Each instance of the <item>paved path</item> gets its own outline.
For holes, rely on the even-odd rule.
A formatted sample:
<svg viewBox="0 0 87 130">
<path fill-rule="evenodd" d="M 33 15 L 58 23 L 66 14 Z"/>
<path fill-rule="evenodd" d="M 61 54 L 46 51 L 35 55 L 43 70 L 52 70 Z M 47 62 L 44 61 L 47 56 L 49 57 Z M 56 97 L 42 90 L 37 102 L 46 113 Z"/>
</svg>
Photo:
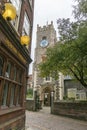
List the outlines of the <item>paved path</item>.
<svg viewBox="0 0 87 130">
<path fill-rule="evenodd" d="M 69 118 L 65 117 L 58 116 L 50 114 L 50 108 L 46 107 L 44 107 L 43 110 L 42 110 L 38 112 L 34 112 L 26 111 L 26 130 L 87 130 L 87 123 L 86 121 L 82 121 Z"/>
</svg>

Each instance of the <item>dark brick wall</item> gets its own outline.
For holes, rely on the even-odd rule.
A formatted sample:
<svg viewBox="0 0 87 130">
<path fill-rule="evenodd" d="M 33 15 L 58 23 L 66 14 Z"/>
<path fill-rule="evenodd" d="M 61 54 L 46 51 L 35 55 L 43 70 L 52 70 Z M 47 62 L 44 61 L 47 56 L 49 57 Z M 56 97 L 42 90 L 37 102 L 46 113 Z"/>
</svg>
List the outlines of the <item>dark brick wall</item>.
<svg viewBox="0 0 87 130">
<path fill-rule="evenodd" d="M 67 116 L 70 117 L 84 120 L 87 120 L 87 102 L 54 102 L 53 105 L 52 114 L 59 115 Z"/>
</svg>

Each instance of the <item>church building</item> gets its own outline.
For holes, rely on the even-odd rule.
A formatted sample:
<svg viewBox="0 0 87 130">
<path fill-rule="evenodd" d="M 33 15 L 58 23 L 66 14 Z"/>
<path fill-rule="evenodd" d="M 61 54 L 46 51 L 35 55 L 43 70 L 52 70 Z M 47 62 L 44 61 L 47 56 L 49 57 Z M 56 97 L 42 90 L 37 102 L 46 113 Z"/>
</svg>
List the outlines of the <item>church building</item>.
<svg viewBox="0 0 87 130">
<path fill-rule="evenodd" d="M 60 92 L 59 87 L 59 82 L 60 84 L 59 80 L 57 81 L 55 81 L 52 77 L 48 77 L 42 78 L 39 76 L 38 64 L 42 62 L 45 59 L 46 55 L 46 51 L 48 47 L 50 47 L 54 46 L 57 42 L 56 30 L 55 29 L 53 23 L 53 21 L 51 21 L 51 24 L 46 23 L 48 24 L 47 25 L 42 27 L 38 25 L 37 26 L 37 34 L 36 32 L 37 36 L 36 44 L 35 53 L 35 57 L 33 67 L 33 79 L 34 91 L 37 91 L 37 93 L 39 96 L 40 100 L 41 100 L 43 105 L 46 106 L 50 106 L 51 102 L 51 92 L 54 91 L 55 93 L 55 98 L 56 100 L 59 99 L 59 92 L 60 94 L 59 90 Z"/>
</svg>

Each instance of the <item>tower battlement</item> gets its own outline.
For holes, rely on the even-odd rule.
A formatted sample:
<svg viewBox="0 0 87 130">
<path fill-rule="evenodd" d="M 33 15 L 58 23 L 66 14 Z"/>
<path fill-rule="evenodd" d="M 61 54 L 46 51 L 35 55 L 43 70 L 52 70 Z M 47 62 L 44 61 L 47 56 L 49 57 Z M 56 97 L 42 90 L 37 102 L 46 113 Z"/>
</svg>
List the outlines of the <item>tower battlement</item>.
<svg viewBox="0 0 87 130">
<path fill-rule="evenodd" d="M 38 32 L 43 31 L 41 32 L 52 29 L 53 28 L 54 30 L 53 22 L 52 20 L 50 24 L 49 25 L 47 21 L 47 24 L 41 27 L 41 26 L 38 25 L 40 24 L 37 24 L 37 31 L 40 31 Z"/>
</svg>

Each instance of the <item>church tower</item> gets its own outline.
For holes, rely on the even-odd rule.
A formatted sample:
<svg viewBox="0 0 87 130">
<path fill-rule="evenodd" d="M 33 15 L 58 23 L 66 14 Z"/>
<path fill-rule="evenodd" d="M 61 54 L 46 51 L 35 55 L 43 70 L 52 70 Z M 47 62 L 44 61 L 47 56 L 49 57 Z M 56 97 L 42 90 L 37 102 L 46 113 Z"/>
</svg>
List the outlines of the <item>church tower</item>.
<svg viewBox="0 0 87 130">
<path fill-rule="evenodd" d="M 37 25 L 37 38 L 36 43 L 35 56 L 35 60 L 36 64 L 40 63 L 42 60 L 42 56 L 45 55 L 45 54 L 47 47 L 54 46 L 54 44 L 55 44 L 57 40 L 56 39 L 56 32 L 53 25 L 53 22 L 50 22 L 52 23 L 48 25 L 47 23 L 47 26 L 39 27 L 41 26 Z"/>
<path fill-rule="evenodd" d="M 36 45 L 35 52 L 35 56 L 33 68 L 33 78 L 34 90 L 38 90 L 37 91 L 40 97 L 40 101 L 41 99 L 43 103 L 43 105 L 48 106 L 50 105 L 51 93 L 51 91 L 54 91 L 54 85 L 53 85 L 54 83 L 52 78 L 50 77 L 43 78 L 39 77 L 39 75 L 38 64 L 42 62 L 42 59 L 43 61 L 46 55 L 46 51 L 48 47 L 51 47 L 55 45 L 57 41 L 55 27 L 54 29 L 53 22 L 52 20 L 51 23 L 52 24 L 47 24 L 46 26 L 40 27 L 41 26 L 37 25 L 37 31 L 36 35 L 37 33 Z"/>
</svg>

